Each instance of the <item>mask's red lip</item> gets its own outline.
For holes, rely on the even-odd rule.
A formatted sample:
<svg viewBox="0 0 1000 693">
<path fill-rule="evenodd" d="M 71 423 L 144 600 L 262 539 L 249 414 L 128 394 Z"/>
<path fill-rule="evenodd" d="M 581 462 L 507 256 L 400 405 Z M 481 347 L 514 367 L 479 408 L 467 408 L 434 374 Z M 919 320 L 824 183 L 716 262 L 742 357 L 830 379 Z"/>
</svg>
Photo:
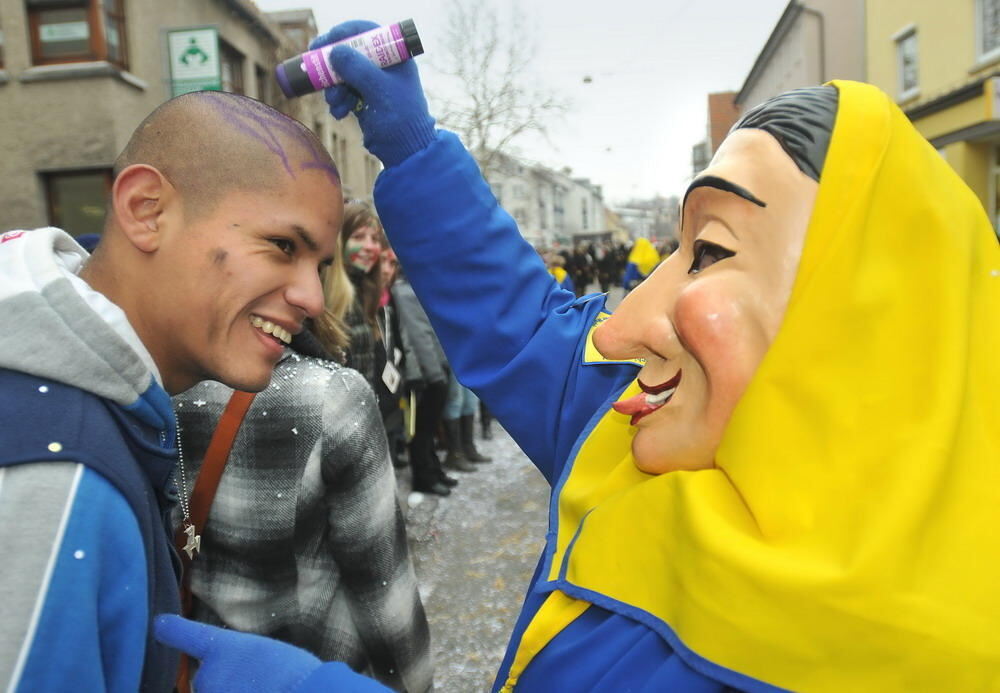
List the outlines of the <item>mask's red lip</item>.
<svg viewBox="0 0 1000 693">
<path fill-rule="evenodd" d="M 680 381 L 681 381 L 682 371 L 679 369 L 677 373 L 674 377 L 667 381 L 658 385 L 652 386 L 645 385 L 641 380 L 637 380 L 638 384 L 644 393 L 655 395 L 678 386 Z"/>
<path fill-rule="evenodd" d="M 673 393 L 667 395 L 663 401 L 652 405 L 646 400 L 649 395 L 654 396 L 673 389 L 677 387 L 681 379 L 681 370 L 675 376 L 661 385 L 649 387 L 637 380 L 642 391 L 626 400 L 613 403 L 612 408 L 617 412 L 631 417 L 630 423 L 633 427 L 642 419 L 666 404 L 672 399 Z"/>
</svg>

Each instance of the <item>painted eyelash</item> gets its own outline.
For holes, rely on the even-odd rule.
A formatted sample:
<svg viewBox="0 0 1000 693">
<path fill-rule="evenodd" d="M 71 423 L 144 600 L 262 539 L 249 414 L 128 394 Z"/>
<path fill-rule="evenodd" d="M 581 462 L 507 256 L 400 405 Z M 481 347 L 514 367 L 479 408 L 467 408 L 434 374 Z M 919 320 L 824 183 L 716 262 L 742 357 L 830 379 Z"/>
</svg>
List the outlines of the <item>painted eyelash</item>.
<svg viewBox="0 0 1000 693">
<path fill-rule="evenodd" d="M 687 274 L 697 274 L 714 264 L 735 255 L 735 252 L 715 243 L 703 240 L 696 240 L 693 245 L 693 260 Z M 708 253 L 715 253 L 713 261 L 709 264 L 705 266 L 700 266 L 702 261 Z"/>
</svg>

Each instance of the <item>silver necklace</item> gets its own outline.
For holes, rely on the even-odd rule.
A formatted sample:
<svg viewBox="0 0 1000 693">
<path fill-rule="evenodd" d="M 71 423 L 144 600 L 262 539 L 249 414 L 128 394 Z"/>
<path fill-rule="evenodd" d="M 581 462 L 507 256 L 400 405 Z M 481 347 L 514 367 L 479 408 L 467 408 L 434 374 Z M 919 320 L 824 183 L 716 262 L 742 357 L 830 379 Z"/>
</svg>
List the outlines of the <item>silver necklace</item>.
<svg viewBox="0 0 1000 693">
<path fill-rule="evenodd" d="M 190 515 L 184 458 L 181 440 L 181 429 L 178 421 L 176 427 L 176 442 L 178 454 L 178 466 L 180 473 L 181 486 L 179 500 L 182 512 L 184 533 L 188 536 L 183 549 L 191 560 L 200 550 L 201 537 L 196 533 L 197 529 L 191 521 Z"/>
</svg>

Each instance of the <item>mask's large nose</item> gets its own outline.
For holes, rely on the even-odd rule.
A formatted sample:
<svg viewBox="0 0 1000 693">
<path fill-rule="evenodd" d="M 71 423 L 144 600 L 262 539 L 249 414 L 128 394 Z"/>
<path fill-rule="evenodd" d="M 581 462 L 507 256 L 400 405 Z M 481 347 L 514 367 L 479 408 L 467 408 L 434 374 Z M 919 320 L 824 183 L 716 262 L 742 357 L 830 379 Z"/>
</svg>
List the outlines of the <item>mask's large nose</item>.
<svg viewBox="0 0 1000 693">
<path fill-rule="evenodd" d="M 671 318 L 675 292 L 670 289 L 669 273 L 666 267 L 660 267 L 628 295 L 608 319 L 594 331 L 594 344 L 605 358 L 613 360 L 624 360 L 654 356 L 666 359 L 672 357 L 677 341 L 676 333 Z"/>
</svg>

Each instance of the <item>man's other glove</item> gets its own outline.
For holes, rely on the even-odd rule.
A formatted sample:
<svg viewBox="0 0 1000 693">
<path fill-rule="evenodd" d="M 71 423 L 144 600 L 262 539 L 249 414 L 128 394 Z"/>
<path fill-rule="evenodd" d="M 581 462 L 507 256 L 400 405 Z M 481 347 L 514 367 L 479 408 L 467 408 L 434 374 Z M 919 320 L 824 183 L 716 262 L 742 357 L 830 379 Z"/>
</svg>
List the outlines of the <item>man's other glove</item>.
<svg viewBox="0 0 1000 693">
<path fill-rule="evenodd" d="M 344 82 L 326 89 L 324 94 L 332 116 L 339 120 L 354 111 L 363 134 L 365 147 L 388 167 L 396 165 L 415 153 L 427 147 L 435 139 L 434 120 L 429 114 L 415 61 L 411 60 L 382 69 L 376 66 L 362 54 L 349 46 L 336 46 L 330 53 L 331 66 Z M 354 20 L 342 23 L 312 41 L 308 48 L 315 49 L 378 27 L 378 24 L 368 21 Z"/>
<path fill-rule="evenodd" d="M 198 659 L 201 663 L 193 682 L 193 689 L 201 693 L 241 690 L 278 692 L 335 690 L 342 693 L 384 693 L 389 690 L 377 682 L 354 672 L 345 663 L 335 662 L 324 664 L 309 652 L 280 641 L 196 622 L 172 614 L 158 616 L 154 622 L 155 637 L 162 643 Z"/>
</svg>

